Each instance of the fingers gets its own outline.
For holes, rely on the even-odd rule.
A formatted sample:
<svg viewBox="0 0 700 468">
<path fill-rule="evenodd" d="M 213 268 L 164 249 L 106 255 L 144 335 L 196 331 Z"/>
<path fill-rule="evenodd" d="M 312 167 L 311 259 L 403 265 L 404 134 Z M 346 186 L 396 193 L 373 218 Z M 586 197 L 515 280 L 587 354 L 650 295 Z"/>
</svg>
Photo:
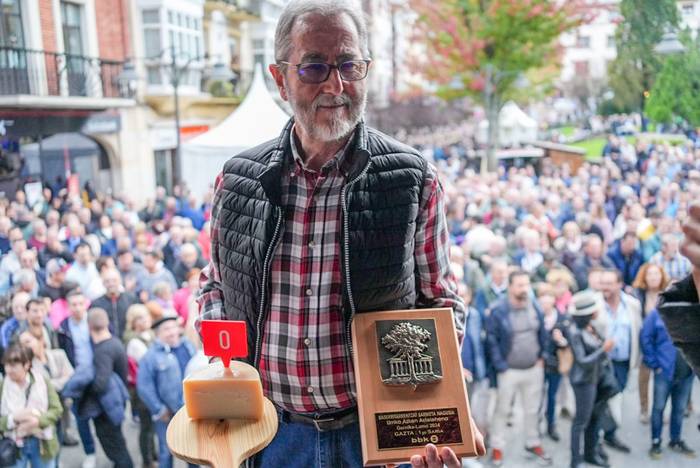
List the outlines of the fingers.
<svg viewBox="0 0 700 468">
<path fill-rule="evenodd" d="M 415 455 L 411 457 L 411 464 L 412 468 L 427 468 L 427 465 L 423 456 L 417 455 Z"/>
<path fill-rule="evenodd" d="M 442 461 L 447 468 L 461 468 L 461 461 L 456 455 L 453 450 L 448 447 L 443 447 L 440 453 L 440 457 Z"/>
<path fill-rule="evenodd" d="M 680 249 L 681 254 L 688 258 L 688 259 L 696 268 L 700 268 L 700 243 L 696 242 L 691 242 L 687 241 L 683 243 Z"/>
<path fill-rule="evenodd" d="M 428 467 L 431 468 L 436 467 L 434 468 L 442 467 L 442 462 L 440 459 L 436 445 L 430 444 L 426 444 L 426 457 Z"/>
<path fill-rule="evenodd" d="M 486 449 L 483 435 L 477 427 L 474 421 L 473 417 L 470 417 L 471 428 L 474 437 L 477 454 L 479 456 L 484 456 L 486 453 Z"/>
</svg>

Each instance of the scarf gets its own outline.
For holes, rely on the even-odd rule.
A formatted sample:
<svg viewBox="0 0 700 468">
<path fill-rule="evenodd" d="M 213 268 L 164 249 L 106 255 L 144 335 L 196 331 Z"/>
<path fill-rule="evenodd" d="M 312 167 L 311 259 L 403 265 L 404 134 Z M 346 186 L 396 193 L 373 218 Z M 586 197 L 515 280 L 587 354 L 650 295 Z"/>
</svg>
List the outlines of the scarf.
<svg viewBox="0 0 700 468">
<path fill-rule="evenodd" d="M 0 416 L 9 416 L 20 408 L 36 409 L 43 414 L 48 411 L 48 388 L 45 379 L 38 373 L 32 370 L 28 376 L 28 383 L 24 385 L 20 385 L 9 378 L 5 378 L 3 383 L 2 392 L 0 396 Z M 9 431 L 9 436 L 16 442 L 18 446 L 22 446 L 24 437 L 34 436 L 43 440 L 50 440 L 53 436 L 53 426 L 49 426 L 43 429 L 39 428 L 34 429 L 31 433 L 27 433 L 17 427 Z M 27 398 L 27 385 L 30 385 L 29 390 Z"/>
</svg>

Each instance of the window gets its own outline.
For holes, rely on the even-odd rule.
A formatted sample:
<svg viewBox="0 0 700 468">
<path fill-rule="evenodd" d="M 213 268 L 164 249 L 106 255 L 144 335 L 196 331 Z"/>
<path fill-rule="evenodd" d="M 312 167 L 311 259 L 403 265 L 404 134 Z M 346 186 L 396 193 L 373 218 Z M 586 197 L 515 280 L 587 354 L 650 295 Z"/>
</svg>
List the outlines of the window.
<svg viewBox="0 0 700 468">
<path fill-rule="evenodd" d="M 574 67 L 576 76 L 581 77 L 588 77 L 589 75 L 589 62 L 587 61 L 577 61 L 575 62 L 574 63 Z"/>
<path fill-rule="evenodd" d="M 260 39 L 255 39 L 252 41 L 252 45 L 253 49 L 257 50 L 261 50 L 264 49 L 264 40 Z"/>
<path fill-rule="evenodd" d="M 607 47 L 610 48 L 615 48 L 616 46 L 616 40 L 615 35 L 609 35 L 607 38 Z"/>
<path fill-rule="evenodd" d="M 685 3 L 681 5 L 682 16 L 690 16 L 694 15 L 694 3 Z"/>
<path fill-rule="evenodd" d="M 159 24 L 160 20 L 159 9 L 148 9 L 142 11 L 142 20 L 143 24 Z"/>
<path fill-rule="evenodd" d="M 159 66 L 147 66 L 147 81 L 149 85 L 158 85 L 162 84 L 161 67 Z"/>
<path fill-rule="evenodd" d="M 145 28 L 144 30 L 145 52 L 145 57 L 150 58 L 156 57 L 160 54 L 161 50 L 160 29 L 158 28 Z"/>
<path fill-rule="evenodd" d="M 200 42 L 202 38 L 201 22 L 198 18 L 174 11 L 168 11 L 168 36 L 169 42 L 168 47 L 174 47 L 178 58 L 185 59 L 198 57 L 200 54 Z"/>
<path fill-rule="evenodd" d="M 21 9 L 20 0 L 2 0 L 0 3 L 0 46 L 16 47 L 20 48 L 24 46 Z"/>
<path fill-rule="evenodd" d="M 82 6 L 77 4 L 72 3 L 65 1 L 61 1 L 61 7 L 62 27 L 63 31 L 64 47 L 66 53 L 73 55 L 83 55 L 82 23 Z"/>
<path fill-rule="evenodd" d="M 578 36 L 577 39 L 577 47 L 582 48 L 590 48 L 590 37 L 588 36 Z"/>
</svg>

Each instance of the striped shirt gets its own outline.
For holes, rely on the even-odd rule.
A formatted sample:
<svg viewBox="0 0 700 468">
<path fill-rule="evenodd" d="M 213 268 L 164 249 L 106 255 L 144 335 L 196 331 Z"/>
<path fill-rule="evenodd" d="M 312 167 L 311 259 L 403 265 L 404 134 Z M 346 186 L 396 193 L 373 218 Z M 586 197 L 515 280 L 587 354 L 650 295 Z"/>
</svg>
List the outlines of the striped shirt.
<svg viewBox="0 0 700 468">
<path fill-rule="evenodd" d="M 658 252 L 650 258 L 649 263 L 661 266 L 673 281 L 678 281 L 683 279 L 691 273 L 692 266 L 689 260 L 678 252 L 671 260 L 666 259 L 662 252 Z"/>
<path fill-rule="evenodd" d="M 346 182 L 346 151 L 341 151 L 317 172 L 306 169 L 292 136 L 292 156 L 295 162 L 281 179 L 283 197 L 284 229 L 272 260 L 269 314 L 263 328 L 261 356 L 259 367 L 264 392 L 276 405 L 295 413 L 328 413 L 355 406 L 356 397 L 353 365 L 346 338 L 342 296 L 341 248 L 342 212 L 340 193 Z M 416 285 L 419 307 L 452 307 L 460 336 L 465 316 L 465 306 L 456 293 L 456 285 L 449 267 L 449 250 L 443 191 L 434 168 L 430 166 L 425 180 L 415 236 Z M 212 319 L 223 318 L 223 296 L 220 290 L 217 251 L 219 226 L 218 209 L 212 213 L 212 260 L 202 273 L 203 291 L 198 298 L 202 318 Z M 222 176 L 218 176 L 214 204 L 218 202 Z"/>
</svg>

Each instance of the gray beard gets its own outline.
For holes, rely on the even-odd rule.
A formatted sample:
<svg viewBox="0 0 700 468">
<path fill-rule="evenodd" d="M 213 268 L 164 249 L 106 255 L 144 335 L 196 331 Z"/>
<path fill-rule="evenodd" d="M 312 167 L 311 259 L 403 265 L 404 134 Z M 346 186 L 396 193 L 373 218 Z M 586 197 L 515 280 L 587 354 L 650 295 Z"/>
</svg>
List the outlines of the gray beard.
<svg viewBox="0 0 700 468">
<path fill-rule="evenodd" d="M 309 136 L 316 140 L 324 142 L 333 142 L 341 140 L 351 134 L 362 119 L 365 111 L 367 100 L 367 95 L 365 92 L 357 106 L 352 100 L 348 107 L 350 116 L 347 119 L 339 116 L 333 118 L 329 124 L 313 125 L 314 115 L 316 111 L 313 104 L 307 107 L 299 106 L 296 102 L 295 97 L 289 94 L 289 103 L 293 111 L 295 119 L 295 123 L 301 126 Z"/>
</svg>

